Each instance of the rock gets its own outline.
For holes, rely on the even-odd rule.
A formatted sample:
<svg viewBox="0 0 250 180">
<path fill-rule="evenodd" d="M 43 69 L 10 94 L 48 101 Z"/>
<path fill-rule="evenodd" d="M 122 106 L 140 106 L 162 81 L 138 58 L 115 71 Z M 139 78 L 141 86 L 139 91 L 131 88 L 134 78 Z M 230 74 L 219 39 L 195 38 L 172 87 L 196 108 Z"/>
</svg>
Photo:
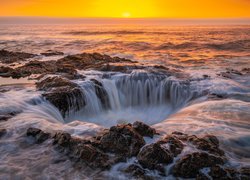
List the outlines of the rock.
<svg viewBox="0 0 250 180">
<path fill-rule="evenodd" d="M 161 174 L 165 174 L 164 170 L 163 165 L 166 165 L 172 162 L 173 160 L 173 158 L 171 152 L 166 148 L 162 145 L 158 143 L 153 143 L 142 148 L 138 155 L 137 156 L 138 162 L 145 168 L 147 168 L 153 170 L 158 170 Z"/>
<path fill-rule="evenodd" d="M 104 64 L 111 63 L 132 62 L 130 63 L 134 62 L 128 59 L 116 57 L 111 57 L 107 55 L 103 55 L 98 53 L 81 53 L 83 54 L 79 54 L 67 56 L 57 61 L 57 65 L 62 66 L 64 66 L 64 64 L 69 64 L 76 69 L 82 70 L 85 69 L 94 68 L 99 68 L 103 66 Z"/>
<path fill-rule="evenodd" d="M 124 172 L 130 175 L 131 175 L 137 179 L 151 180 L 155 179 L 154 178 L 146 174 L 146 170 L 145 170 L 138 165 L 134 164 L 131 165 L 124 170 Z"/>
<path fill-rule="evenodd" d="M 50 134 L 48 133 L 46 133 L 41 130 L 37 128 L 29 128 L 26 133 L 27 136 L 31 136 L 35 138 L 35 142 L 38 144 L 42 143 L 48 139 L 50 138 Z"/>
<path fill-rule="evenodd" d="M 149 126 L 141 122 L 137 121 L 135 122 L 134 122 L 132 126 L 134 130 L 138 132 L 141 136 L 147 136 L 153 138 L 153 137 L 156 133 L 156 130 L 153 128 L 152 128 Z"/>
<path fill-rule="evenodd" d="M 83 163 L 91 167 L 98 168 L 107 169 L 105 168 L 110 168 L 111 163 L 109 159 L 109 156 L 101 151 L 97 148 L 92 145 L 90 141 L 71 137 L 72 136 L 68 133 L 64 132 L 57 132 L 54 137 L 54 141 L 53 144 L 59 146 L 66 155 L 72 159 L 77 162 Z"/>
<path fill-rule="evenodd" d="M 8 114 L 5 115 L 0 115 L 0 121 L 6 121 L 11 118 L 14 117 Z"/>
<path fill-rule="evenodd" d="M 36 56 L 36 55 L 28 53 L 20 52 L 13 52 L 5 50 L 0 50 L 0 62 L 8 64 L 21 61 L 24 61 L 28 59 Z"/>
<path fill-rule="evenodd" d="M 250 167 L 242 167 L 239 171 L 240 175 L 240 179 L 245 180 L 249 180 L 250 178 Z"/>
<path fill-rule="evenodd" d="M 196 153 L 188 154 L 176 162 L 176 163 L 173 168 L 173 174 L 178 177 L 189 178 L 195 178 L 198 174 L 201 169 L 206 167 L 210 167 L 214 166 L 218 164 L 224 164 L 224 160 L 220 157 L 219 157 L 212 155 L 207 154 L 209 153 L 199 152 L 194 152 Z"/>
<path fill-rule="evenodd" d="M 0 76 L 3 77 L 11 77 L 12 75 L 12 73 L 14 69 L 13 69 L 9 67 L 1 66 L 0 69 Z"/>
<path fill-rule="evenodd" d="M 233 180 L 233 178 L 229 176 L 229 173 L 221 167 L 218 165 L 216 165 L 210 168 L 210 172 L 208 173 L 210 177 L 212 177 L 214 179 L 229 180 L 231 180 L 229 179 Z"/>
<path fill-rule="evenodd" d="M 7 130 L 2 128 L 0 128 L 0 138 L 6 134 L 7 132 Z"/>
<path fill-rule="evenodd" d="M 47 56 L 55 56 L 64 55 L 64 53 L 62 52 L 50 50 L 47 51 L 43 53 L 41 53 L 41 55 L 49 57 Z"/>
<path fill-rule="evenodd" d="M 168 149 L 175 157 L 181 153 L 184 147 L 184 144 L 176 137 L 172 135 L 167 135 L 163 140 L 156 142 L 160 144 L 165 144 L 168 148 Z"/>
<path fill-rule="evenodd" d="M 110 152 L 118 154 L 123 154 L 124 156 L 128 156 L 128 157 L 137 155 L 140 150 L 141 147 L 145 145 L 145 142 L 142 136 L 135 131 L 130 124 L 126 125 L 120 125 L 114 126 L 109 129 L 109 131 L 105 132 L 104 133 L 100 139 L 100 145 L 103 150 L 107 152 Z"/>
<path fill-rule="evenodd" d="M 211 135 L 207 135 L 202 138 L 199 138 L 195 136 L 190 136 L 188 137 L 188 141 L 193 143 L 198 149 L 209 152 L 210 153 L 215 155 L 222 156 L 224 155 L 224 151 L 219 148 L 219 141 L 215 136 Z"/>
<path fill-rule="evenodd" d="M 104 108 L 108 109 L 110 106 L 109 97 L 108 99 L 108 94 L 104 88 L 102 84 L 102 83 L 95 79 L 91 79 L 91 80 L 94 84 L 96 94 Z"/>
<path fill-rule="evenodd" d="M 42 95 L 56 107 L 57 107 L 64 117 L 65 117 L 70 110 L 78 111 L 79 110 L 83 107 L 84 107 L 86 103 L 85 100 L 85 96 L 83 92 L 80 87 L 76 84 L 67 79 L 60 77 L 49 77 L 41 81 L 36 84 L 38 89 L 46 91 L 46 92 L 42 94 Z"/>
<path fill-rule="evenodd" d="M 56 144 L 62 147 L 68 147 L 70 146 L 71 136 L 69 133 L 65 132 L 57 132 L 53 138 L 54 138 L 54 140 L 53 144 Z"/>
<path fill-rule="evenodd" d="M 36 83 L 36 86 L 38 90 L 49 91 L 54 89 L 55 88 L 68 86 L 69 87 L 74 88 L 78 87 L 78 85 L 65 78 L 63 78 L 58 76 L 54 76 L 52 77 L 48 77 L 45 79 Z"/>
</svg>

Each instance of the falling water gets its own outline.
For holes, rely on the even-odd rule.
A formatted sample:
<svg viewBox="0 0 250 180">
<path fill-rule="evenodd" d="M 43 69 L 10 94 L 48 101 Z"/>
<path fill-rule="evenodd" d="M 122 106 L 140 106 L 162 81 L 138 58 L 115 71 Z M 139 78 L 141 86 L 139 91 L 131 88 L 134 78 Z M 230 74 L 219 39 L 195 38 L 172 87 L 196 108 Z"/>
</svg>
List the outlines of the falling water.
<svg viewBox="0 0 250 180">
<path fill-rule="evenodd" d="M 124 74 L 120 73 L 114 74 L 104 74 L 92 77 L 82 81 L 76 81 L 81 86 L 83 94 L 85 95 L 85 104 L 80 111 L 70 111 L 66 119 L 66 121 L 80 120 L 94 122 L 98 124 L 107 125 L 106 122 L 101 121 L 98 117 L 101 115 L 102 119 L 108 118 L 113 120 L 112 124 L 116 124 L 119 119 L 123 121 L 134 121 L 140 119 L 146 122 L 150 115 L 156 117 L 154 121 L 158 122 L 166 118 L 166 117 L 182 107 L 191 100 L 198 96 L 197 92 L 191 90 L 188 84 L 184 82 L 171 79 L 172 78 L 164 74 L 157 74 L 144 71 L 135 71 L 130 74 Z M 138 114 L 143 114 L 143 118 Z M 134 114 L 134 117 L 130 117 Z M 130 119 L 127 119 L 128 115 Z M 127 115 L 124 114 L 125 111 Z"/>
</svg>

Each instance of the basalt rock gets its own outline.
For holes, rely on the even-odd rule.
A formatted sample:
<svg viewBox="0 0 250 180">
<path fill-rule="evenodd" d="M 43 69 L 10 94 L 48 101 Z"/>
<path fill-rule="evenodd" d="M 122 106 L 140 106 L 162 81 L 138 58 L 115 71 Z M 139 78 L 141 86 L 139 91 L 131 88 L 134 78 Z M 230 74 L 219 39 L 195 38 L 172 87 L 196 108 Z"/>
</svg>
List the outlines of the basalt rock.
<svg viewBox="0 0 250 180">
<path fill-rule="evenodd" d="M 57 76 L 52 76 L 54 77 L 49 77 L 36 83 L 36 86 L 38 90 L 48 91 L 61 87 L 63 87 L 67 86 L 73 88 L 78 87 L 78 85 L 65 78 L 64 78 Z"/>
<path fill-rule="evenodd" d="M 226 179 L 231 179 L 236 179 L 238 178 L 245 179 L 249 178 L 249 168 L 243 168 L 239 170 L 222 167 L 226 163 L 226 158 L 216 152 L 210 151 L 210 146 L 218 148 L 219 146 L 219 141 L 215 136 L 209 135 L 200 138 L 179 132 L 175 132 L 154 143 L 145 146 L 145 142 L 143 138 L 145 134 L 150 135 L 155 134 L 155 130 L 141 122 L 137 122 L 134 124 L 118 125 L 104 130 L 98 135 L 92 138 L 84 139 L 71 136 L 69 133 L 60 131 L 52 134 L 44 132 L 42 130 L 35 128 L 29 128 L 27 131 L 27 136 L 33 137 L 35 141 L 34 142 L 39 144 L 51 138 L 54 149 L 70 159 L 74 163 L 80 166 L 93 168 L 94 169 L 108 170 L 115 164 L 122 162 L 126 162 L 127 159 L 134 156 L 136 159 L 133 164 L 128 167 L 120 170 L 131 177 L 139 179 L 154 179 L 149 174 L 157 171 L 159 176 L 166 177 L 165 167 L 173 162 L 174 157 L 177 160 L 170 170 L 168 175 L 174 175 L 175 177 L 205 179 Z M 191 146 L 199 152 L 194 152 L 187 154 L 182 154 L 183 149 L 187 146 Z M 47 90 L 51 90 L 55 86 L 51 85 L 46 86 L 44 83 L 40 88 Z M 203 168 L 207 168 L 210 170 L 204 174 Z M 202 149 L 205 145 L 205 150 Z M 202 150 L 200 153 L 199 148 Z M 138 126 L 140 127 L 138 131 Z"/>
<path fill-rule="evenodd" d="M 219 148 L 219 141 L 216 136 L 210 135 L 205 135 L 205 136 L 200 138 L 194 135 L 189 135 L 179 132 L 173 132 L 172 134 L 180 140 L 188 142 L 194 144 L 196 148 L 207 152 L 215 155 L 222 156 L 224 155 L 224 151 Z"/>
<path fill-rule="evenodd" d="M 134 122 L 132 126 L 134 130 L 135 130 L 142 136 L 147 136 L 153 138 L 153 137 L 156 133 L 156 130 L 153 128 L 152 128 L 149 126 L 141 122 L 137 121 L 135 122 Z"/>
<path fill-rule="evenodd" d="M 0 128 L 0 138 L 6 134 L 7 132 L 7 130 L 2 128 Z"/>
<path fill-rule="evenodd" d="M 64 66 L 65 64 L 69 64 L 76 69 L 80 69 L 81 70 L 85 69 L 94 68 L 94 69 L 102 67 L 104 64 L 111 63 L 134 62 L 128 59 L 116 57 L 111 57 L 107 55 L 103 55 L 98 53 L 81 53 L 83 54 L 70 55 L 58 60 L 55 65 Z"/>
<path fill-rule="evenodd" d="M 153 180 L 154 178 L 146 174 L 146 170 L 139 166 L 140 165 L 133 164 L 131 165 L 124 170 L 125 173 L 130 175 L 137 179 L 149 180 Z"/>
<path fill-rule="evenodd" d="M 67 79 L 59 77 L 49 77 L 37 83 L 37 87 L 39 90 L 43 90 L 46 92 L 42 94 L 42 95 L 56 107 L 58 108 L 64 117 L 65 117 L 68 112 L 72 109 L 76 111 L 80 110 L 86 104 L 85 100 L 85 96 L 82 91 L 80 87 L 76 84 Z"/>
<path fill-rule="evenodd" d="M 173 168 L 173 174 L 178 177 L 189 178 L 195 178 L 198 174 L 201 169 L 206 167 L 210 167 L 214 166 L 218 164 L 224 164 L 224 160 L 220 157 L 208 154 L 209 153 L 199 152 L 194 152 L 196 153 L 188 154 L 176 162 L 176 163 Z"/>
<path fill-rule="evenodd" d="M 244 167 L 238 170 L 237 169 L 227 168 L 224 167 L 219 165 L 216 165 L 210 168 L 208 173 L 203 173 L 205 172 L 200 171 L 196 178 L 198 180 L 208 180 L 212 179 L 229 180 L 248 180 L 250 177 L 250 168 Z"/>
<path fill-rule="evenodd" d="M 222 151 L 219 147 L 219 143 L 218 139 L 215 136 L 211 135 L 207 135 L 201 138 L 199 138 L 195 136 L 190 136 L 188 139 L 188 141 L 193 143 L 197 148 L 198 149 L 203 150 L 215 155 L 222 156 L 224 155 L 224 151 Z"/>
<path fill-rule="evenodd" d="M 47 56 L 55 56 L 64 55 L 64 53 L 62 52 L 50 50 L 47 51 L 40 54 L 44 56 L 45 56 L 49 57 Z"/>
<path fill-rule="evenodd" d="M 48 139 L 50 138 L 50 134 L 48 133 L 46 133 L 41 130 L 37 128 L 29 128 L 26 133 L 27 136 L 31 136 L 31 137 L 35 138 L 35 142 L 38 144 L 42 143 Z"/>
<path fill-rule="evenodd" d="M 8 64 L 21 61 L 25 61 L 30 58 L 35 57 L 36 55 L 28 53 L 20 52 L 13 52 L 5 50 L 0 50 L 0 62 Z"/>
<path fill-rule="evenodd" d="M 104 108 L 108 109 L 110 106 L 110 104 L 107 91 L 104 88 L 102 84 L 102 83 L 95 79 L 91 79 L 91 80 L 94 84 L 95 90 L 97 96 L 100 100 Z"/>
<path fill-rule="evenodd" d="M 141 147 L 145 145 L 145 142 L 142 136 L 139 134 L 133 129 L 131 124 L 127 124 L 129 125 L 120 125 L 114 126 L 109 129 L 109 131 L 105 132 L 100 139 L 100 145 L 103 150 L 107 152 L 110 152 L 118 154 L 122 154 L 125 156 L 133 156 L 137 155 L 140 150 Z"/>
<path fill-rule="evenodd" d="M 176 136 L 172 135 L 167 135 L 164 139 L 157 142 L 159 144 L 164 144 L 162 145 L 166 144 L 165 145 L 168 149 L 173 155 L 175 157 L 181 153 L 184 147 L 184 145 Z"/>
<path fill-rule="evenodd" d="M 57 132 L 53 138 L 54 138 L 53 144 L 57 147 L 58 150 L 62 152 L 66 155 L 73 161 L 82 164 L 84 164 L 93 168 L 109 169 L 111 166 L 119 162 L 125 161 L 124 157 L 119 156 L 119 155 L 115 156 L 111 156 L 103 151 L 98 145 L 99 144 L 95 142 L 95 139 L 92 139 L 93 141 L 78 138 L 72 137 L 69 133 L 63 132 Z"/>
<path fill-rule="evenodd" d="M 167 148 L 162 145 L 158 143 L 153 143 L 142 148 L 138 155 L 137 156 L 138 162 L 145 168 L 152 169 L 152 170 L 156 169 L 157 170 L 162 174 L 164 175 L 165 174 L 163 166 L 168 164 L 172 162 L 173 160 L 172 154 L 171 153 Z"/>
</svg>

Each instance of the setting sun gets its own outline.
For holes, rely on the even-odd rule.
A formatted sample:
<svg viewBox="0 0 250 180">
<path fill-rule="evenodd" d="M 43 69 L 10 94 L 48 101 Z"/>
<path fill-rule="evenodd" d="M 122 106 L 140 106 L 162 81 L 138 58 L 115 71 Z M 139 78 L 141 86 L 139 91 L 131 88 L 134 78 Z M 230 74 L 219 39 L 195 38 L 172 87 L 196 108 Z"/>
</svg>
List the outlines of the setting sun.
<svg viewBox="0 0 250 180">
<path fill-rule="evenodd" d="M 46 1 L 36 0 L 9 0 L 7 1 L 0 1 L 0 16 L 38 16 L 61 17 L 97 17 L 140 18 L 158 17 L 163 18 L 203 18 L 246 17 L 250 17 L 250 1 L 244 0 L 219 0 L 221 1 L 213 0 L 200 1 L 194 0 L 177 0 L 173 1 L 167 0 L 73 0 L 75 1 L 63 0 Z"/>
<path fill-rule="evenodd" d="M 124 12 L 123 14 L 122 12 L 122 17 L 127 18 L 131 17 L 131 13 L 129 12 Z"/>
</svg>

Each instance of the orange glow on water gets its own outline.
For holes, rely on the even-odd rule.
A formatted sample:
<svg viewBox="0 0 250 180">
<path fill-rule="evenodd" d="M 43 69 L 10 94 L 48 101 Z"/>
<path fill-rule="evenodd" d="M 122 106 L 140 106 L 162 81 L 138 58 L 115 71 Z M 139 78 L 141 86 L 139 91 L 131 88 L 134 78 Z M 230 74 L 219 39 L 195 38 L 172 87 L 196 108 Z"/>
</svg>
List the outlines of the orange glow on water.
<svg viewBox="0 0 250 180">
<path fill-rule="evenodd" d="M 192 0 L 142 0 L 76 0 L 72 1 L 66 0 L 56 0 L 52 1 L 44 0 L 9 0 L 7 1 L 0 1 L 0 16 L 30 16 L 75 17 L 102 17 L 125 18 L 146 18 L 151 17 L 174 18 L 200 18 L 233 17 L 250 17 L 250 1 L 246 0 L 206 0 L 202 1 Z"/>
</svg>

